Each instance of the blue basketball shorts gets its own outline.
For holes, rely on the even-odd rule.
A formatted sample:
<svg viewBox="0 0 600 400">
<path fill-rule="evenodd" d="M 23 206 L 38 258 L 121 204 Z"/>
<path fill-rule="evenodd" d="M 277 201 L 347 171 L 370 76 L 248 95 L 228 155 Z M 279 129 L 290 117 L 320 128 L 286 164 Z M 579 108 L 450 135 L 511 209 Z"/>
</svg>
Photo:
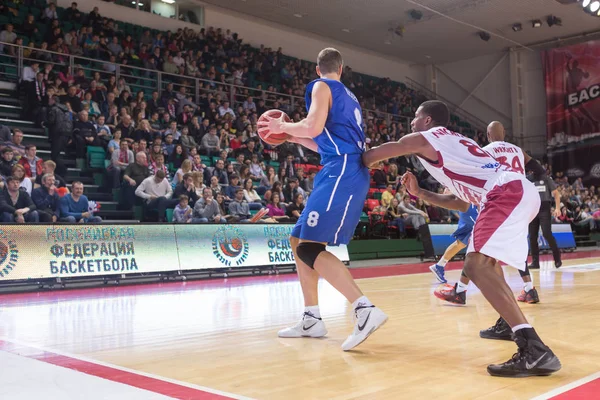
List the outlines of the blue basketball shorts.
<svg viewBox="0 0 600 400">
<path fill-rule="evenodd" d="M 466 224 L 464 225 L 459 225 L 458 229 L 452 234 L 453 237 L 459 241 L 466 245 L 468 245 L 473 229 L 474 225 L 470 224 Z"/>
<path fill-rule="evenodd" d="M 296 238 L 318 242 L 324 242 L 331 246 L 349 243 L 358 224 L 369 188 L 370 182 L 369 170 L 363 165 L 361 155 L 346 155 L 329 158 L 323 168 L 316 176 L 313 190 L 308 199 L 306 206 L 292 231 L 291 235 Z"/>
</svg>

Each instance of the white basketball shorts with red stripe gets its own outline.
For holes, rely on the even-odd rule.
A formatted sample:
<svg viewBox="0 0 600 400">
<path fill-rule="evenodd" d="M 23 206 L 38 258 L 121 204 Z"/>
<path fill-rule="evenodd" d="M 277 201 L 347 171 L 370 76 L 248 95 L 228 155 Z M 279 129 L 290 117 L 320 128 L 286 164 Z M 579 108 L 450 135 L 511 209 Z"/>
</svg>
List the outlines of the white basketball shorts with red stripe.
<svg viewBox="0 0 600 400">
<path fill-rule="evenodd" d="M 528 226 L 538 213 L 540 206 L 540 198 L 535 186 L 522 175 L 514 172 L 504 172 L 498 179 L 494 187 L 489 191 L 481 202 L 479 215 L 475 223 L 467 253 L 478 252 L 521 270 L 525 270 L 528 253 Z"/>
</svg>

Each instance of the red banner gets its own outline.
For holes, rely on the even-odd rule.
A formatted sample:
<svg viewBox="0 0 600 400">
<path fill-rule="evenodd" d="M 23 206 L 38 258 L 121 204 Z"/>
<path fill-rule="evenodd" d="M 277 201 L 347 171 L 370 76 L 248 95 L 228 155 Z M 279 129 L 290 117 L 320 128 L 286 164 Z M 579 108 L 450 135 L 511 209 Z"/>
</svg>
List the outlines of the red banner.
<svg viewBox="0 0 600 400">
<path fill-rule="evenodd" d="M 548 146 L 553 147 L 595 136 L 600 134 L 600 41 L 591 41 L 566 47 L 544 51 L 542 57 L 544 68 L 547 110 L 547 124 Z"/>
</svg>

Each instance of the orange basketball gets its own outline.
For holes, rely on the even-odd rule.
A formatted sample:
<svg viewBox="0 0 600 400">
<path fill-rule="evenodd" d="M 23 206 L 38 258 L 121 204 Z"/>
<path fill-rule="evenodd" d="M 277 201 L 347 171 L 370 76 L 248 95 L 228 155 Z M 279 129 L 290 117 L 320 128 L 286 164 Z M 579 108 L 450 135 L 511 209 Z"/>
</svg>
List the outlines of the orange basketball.
<svg viewBox="0 0 600 400">
<path fill-rule="evenodd" d="M 284 133 L 280 133 L 271 135 L 265 139 L 264 135 L 268 134 L 268 130 L 261 130 L 259 127 L 259 135 L 262 140 L 266 143 L 270 145 L 276 146 L 281 144 L 288 140 L 288 134 Z M 287 122 L 292 122 L 288 115 L 281 111 L 276 109 L 272 109 L 267 111 L 260 116 L 258 121 L 266 121 L 266 116 L 274 118 L 280 118 L 283 113 L 284 119 Z"/>
</svg>

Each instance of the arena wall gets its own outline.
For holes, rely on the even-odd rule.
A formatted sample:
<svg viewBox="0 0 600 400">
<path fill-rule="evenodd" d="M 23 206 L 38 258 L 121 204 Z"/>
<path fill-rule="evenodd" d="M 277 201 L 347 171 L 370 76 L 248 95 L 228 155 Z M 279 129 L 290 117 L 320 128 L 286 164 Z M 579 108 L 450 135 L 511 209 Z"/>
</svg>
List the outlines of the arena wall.
<svg viewBox="0 0 600 400">
<path fill-rule="evenodd" d="M 437 93 L 441 96 L 462 107 L 466 111 L 485 121 L 499 120 L 507 127 L 512 126 L 509 56 L 502 53 L 492 54 L 455 62 L 435 65 L 437 80 Z M 474 92 L 469 96 L 470 91 Z"/>
</svg>

